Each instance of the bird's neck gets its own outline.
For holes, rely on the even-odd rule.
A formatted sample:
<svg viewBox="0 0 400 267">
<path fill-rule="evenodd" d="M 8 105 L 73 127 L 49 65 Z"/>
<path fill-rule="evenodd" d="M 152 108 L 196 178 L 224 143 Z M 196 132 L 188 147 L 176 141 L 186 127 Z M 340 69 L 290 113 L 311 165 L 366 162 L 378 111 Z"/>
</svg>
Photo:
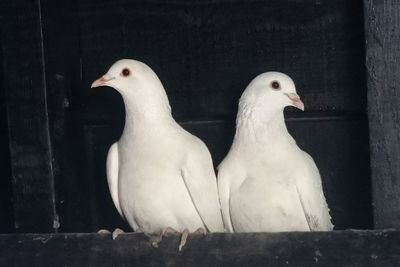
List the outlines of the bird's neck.
<svg viewBox="0 0 400 267">
<path fill-rule="evenodd" d="M 288 132 L 284 118 L 283 110 L 277 110 L 273 112 L 269 112 L 260 116 L 257 111 L 251 110 L 243 110 L 239 112 L 236 123 L 236 128 L 235 139 L 236 145 L 243 146 L 249 148 L 262 146 L 263 148 L 278 145 L 292 145 L 295 141 Z"/>
<path fill-rule="evenodd" d="M 128 136 L 139 136 L 157 134 L 162 134 L 161 131 L 167 129 L 171 126 L 177 125 L 172 116 L 170 106 L 166 95 L 158 98 L 147 99 L 144 101 L 139 101 L 133 97 L 123 96 L 125 108 L 125 125 L 123 135 Z"/>
</svg>

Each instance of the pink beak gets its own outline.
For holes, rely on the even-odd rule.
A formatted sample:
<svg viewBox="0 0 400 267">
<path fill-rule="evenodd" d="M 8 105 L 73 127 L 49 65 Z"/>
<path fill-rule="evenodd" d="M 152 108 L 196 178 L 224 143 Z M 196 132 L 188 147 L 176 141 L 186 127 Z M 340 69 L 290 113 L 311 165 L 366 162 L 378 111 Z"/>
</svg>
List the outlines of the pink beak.
<svg viewBox="0 0 400 267">
<path fill-rule="evenodd" d="M 287 95 L 292 102 L 292 105 L 297 108 L 303 111 L 304 111 L 304 104 L 300 98 L 296 93 L 289 93 L 291 94 L 287 94 Z"/>
<path fill-rule="evenodd" d="M 91 88 L 94 88 L 102 86 L 106 86 L 108 85 L 107 83 L 111 80 L 116 79 L 113 77 L 111 77 L 107 74 L 104 75 L 100 78 L 96 80 L 92 83 Z"/>
</svg>

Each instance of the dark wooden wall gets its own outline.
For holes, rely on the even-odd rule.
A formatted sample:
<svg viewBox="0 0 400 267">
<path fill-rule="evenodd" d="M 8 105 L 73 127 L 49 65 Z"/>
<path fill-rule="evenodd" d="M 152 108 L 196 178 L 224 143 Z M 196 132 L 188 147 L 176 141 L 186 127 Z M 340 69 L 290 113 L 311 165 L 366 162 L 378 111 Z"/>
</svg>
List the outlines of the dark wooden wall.
<svg viewBox="0 0 400 267">
<path fill-rule="evenodd" d="M 273 70 L 285 72 L 293 78 L 308 110 L 303 113 L 290 109 L 286 112 L 289 129 L 301 147 L 312 155 L 320 169 L 327 198 L 337 229 L 372 227 L 372 218 L 368 136 L 366 105 L 365 62 L 362 0 L 312 1 L 308 0 L 290 1 L 179 1 L 105 1 L 93 0 L 71 1 L 50 0 L 32 1 L 17 0 L 12 3 L 3 3 L 4 33 L 18 28 L 13 37 L 7 36 L 3 43 L 5 73 L 8 96 L 8 117 L 15 146 L 41 145 L 34 139 L 25 140 L 15 130 L 25 127 L 14 112 L 24 108 L 17 105 L 21 97 L 36 98 L 24 93 L 25 88 L 37 88 L 37 93 L 45 93 L 32 116 L 48 115 L 48 128 L 34 133 L 39 136 L 47 132 L 50 137 L 49 155 L 42 155 L 46 168 L 51 168 L 50 174 L 34 173 L 44 183 L 29 183 L 32 192 L 43 190 L 39 197 L 17 190 L 14 205 L 18 231 L 55 231 L 60 222 L 59 230 L 65 232 L 91 232 L 100 228 L 127 227 L 118 216 L 109 196 L 105 175 L 105 159 L 108 148 L 120 136 L 124 121 L 124 111 L 120 96 L 111 89 L 90 90 L 90 83 L 104 73 L 115 60 L 122 58 L 134 58 L 144 61 L 154 69 L 164 84 L 170 99 L 174 116 L 186 129 L 202 138 L 209 146 L 216 165 L 223 157 L 231 144 L 238 97 L 252 78 L 262 72 Z M 26 169 L 13 165 L 14 188 L 25 184 Z M 33 226 L 40 221 L 34 211 L 42 209 L 42 199 L 51 211 L 40 229 Z M 17 209 L 25 206 L 29 202 L 32 213 Z M 51 203 L 51 188 L 54 184 L 55 203 Z M 18 162 L 19 156 L 12 153 L 12 162 Z M 18 80 L 17 73 L 29 78 Z M 26 221 L 24 225 L 19 224 L 23 217 Z"/>
<path fill-rule="evenodd" d="M 50 126 L 48 118 L 47 101 L 46 67 L 44 63 L 44 47 L 42 38 L 43 34 L 40 7 L 39 2 L 15 1 L 0 10 L 4 11 L 2 19 L 2 40 L 4 75 L 4 85 L 6 93 L 6 100 L 12 173 L 15 226 L 17 231 L 47 232 L 52 231 L 57 224 L 57 217 L 55 209 L 55 192 L 53 172 L 53 161 L 52 146 L 49 131 Z"/>
<path fill-rule="evenodd" d="M 365 10 L 366 46 L 367 50 L 366 58 L 368 89 L 368 110 L 370 130 L 371 164 L 373 178 L 373 195 L 375 224 L 375 228 L 400 228 L 400 222 L 400 150 L 400 91 L 399 87 L 400 81 L 400 2 L 387 0 L 380 1 L 374 0 L 365 1 Z"/>
<path fill-rule="evenodd" d="M 7 233 L 14 232 L 13 208 L 12 201 L 12 192 L 11 175 L 8 132 L 6 110 L 6 103 L 5 98 L 4 85 L 3 64 L 0 64 L 0 174 L 1 172 L 0 179 L 0 233 Z M 0 62 L 4 62 L 1 48 L 0 51 Z M 2 43 L 1 34 L 0 35 L 0 48 Z M 2 32 L 0 25 L 0 32 Z"/>
</svg>

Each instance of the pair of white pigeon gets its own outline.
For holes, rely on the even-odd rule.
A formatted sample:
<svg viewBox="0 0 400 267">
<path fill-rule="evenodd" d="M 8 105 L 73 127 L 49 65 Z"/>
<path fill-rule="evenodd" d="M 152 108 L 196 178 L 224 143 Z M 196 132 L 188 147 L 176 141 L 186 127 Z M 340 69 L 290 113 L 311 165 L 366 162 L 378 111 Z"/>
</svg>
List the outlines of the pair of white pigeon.
<svg viewBox="0 0 400 267">
<path fill-rule="evenodd" d="M 105 75 L 93 82 L 92 87 L 107 86 L 114 88 L 122 95 L 125 104 L 126 116 L 125 127 L 120 140 L 112 145 L 108 153 L 107 162 L 107 179 L 113 201 L 121 216 L 129 223 L 133 230 L 156 235 L 160 237 L 169 232 L 182 232 L 180 250 L 183 246 L 189 233 L 198 232 L 266 232 L 289 231 L 323 231 L 332 230 L 331 219 L 323 191 L 319 172 L 312 158 L 298 147 L 286 128 L 283 111 L 286 106 L 294 106 L 304 111 L 304 106 L 297 93 L 292 79 L 283 73 L 269 72 L 257 76 L 247 87 L 240 99 L 236 125 L 236 133 L 230 151 L 218 168 L 218 183 L 215 175 L 210 154 L 205 144 L 198 138 L 185 131 L 172 117 L 169 102 L 163 86 L 156 74 L 145 64 L 137 60 L 122 59 L 113 64 Z"/>
</svg>

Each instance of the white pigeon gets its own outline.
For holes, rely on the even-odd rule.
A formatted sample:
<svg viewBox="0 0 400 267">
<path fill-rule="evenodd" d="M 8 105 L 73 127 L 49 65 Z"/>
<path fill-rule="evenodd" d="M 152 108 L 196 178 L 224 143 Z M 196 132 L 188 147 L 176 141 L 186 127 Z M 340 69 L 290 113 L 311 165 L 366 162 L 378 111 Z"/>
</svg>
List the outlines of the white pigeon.
<svg viewBox="0 0 400 267">
<path fill-rule="evenodd" d="M 281 72 L 266 72 L 256 77 L 247 87 L 240 99 L 236 125 L 236 131 L 233 143 L 229 152 L 218 168 L 218 187 L 224 223 L 229 232 L 269 232 L 292 231 L 327 231 L 333 229 L 328 207 L 324 196 L 319 172 L 312 158 L 298 147 L 295 141 L 288 132 L 285 124 L 283 111 L 286 106 L 294 106 L 304 111 L 304 105 L 297 93 L 294 83 L 291 78 Z"/>
<path fill-rule="evenodd" d="M 160 239 L 165 232 L 176 231 L 182 233 L 180 248 L 184 245 L 188 234 L 197 231 L 223 232 L 224 230 L 218 196 L 217 183 L 210 154 L 205 144 L 199 139 L 186 131 L 173 119 L 168 99 L 163 86 L 158 77 L 149 66 L 139 61 L 127 59 L 122 59 L 113 64 L 107 73 L 99 79 L 93 82 L 92 87 L 105 86 L 111 87 L 118 91 L 122 96 L 125 106 L 126 115 L 125 126 L 120 140 L 112 145 L 109 150 L 107 160 L 107 176 L 109 188 L 113 201 L 121 216 L 126 219 L 134 231 L 139 231 L 149 234 L 160 234 Z"/>
</svg>

